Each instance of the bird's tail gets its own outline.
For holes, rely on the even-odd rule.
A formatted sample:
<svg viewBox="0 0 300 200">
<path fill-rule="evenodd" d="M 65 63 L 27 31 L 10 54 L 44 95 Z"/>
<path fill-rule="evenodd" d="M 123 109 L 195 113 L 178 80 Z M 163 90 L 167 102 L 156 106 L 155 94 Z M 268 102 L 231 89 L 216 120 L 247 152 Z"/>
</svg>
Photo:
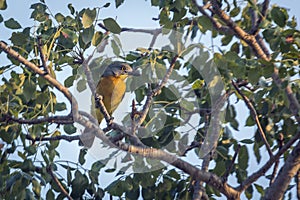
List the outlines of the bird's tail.
<svg viewBox="0 0 300 200">
<path fill-rule="evenodd" d="M 96 130 L 94 130 L 89 128 L 85 128 L 80 137 L 80 140 L 79 145 L 84 146 L 86 148 L 91 148 L 95 139 L 95 134 L 92 132 Z M 97 120 L 99 124 L 100 124 L 103 119 L 103 116 L 99 109 L 98 110 L 95 106 L 95 101 L 93 97 L 91 99 L 92 106 L 91 104 L 91 113 Z"/>
</svg>

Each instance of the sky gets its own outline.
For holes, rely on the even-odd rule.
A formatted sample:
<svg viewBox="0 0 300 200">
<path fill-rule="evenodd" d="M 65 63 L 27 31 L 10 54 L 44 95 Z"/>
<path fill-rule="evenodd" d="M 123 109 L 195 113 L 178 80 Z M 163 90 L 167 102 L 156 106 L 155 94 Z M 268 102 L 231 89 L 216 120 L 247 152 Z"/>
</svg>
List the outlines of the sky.
<svg viewBox="0 0 300 200">
<path fill-rule="evenodd" d="M 99 18 L 102 19 L 109 17 L 111 17 L 115 19 L 121 27 L 142 28 L 158 28 L 159 26 L 157 21 L 153 21 L 152 18 L 158 17 L 159 11 L 156 7 L 151 7 L 151 0 L 144 1 L 142 0 L 127 0 L 116 10 L 114 5 L 114 1 L 86 0 L 82 1 L 78 0 L 74 1 L 66 0 L 54 1 L 46 0 L 46 2 L 53 14 L 60 12 L 69 14 L 67 4 L 71 2 L 74 7 L 78 10 L 82 8 L 89 8 L 100 7 L 108 2 L 112 2 L 110 7 L 101 9 Z M 13 18 L 19 22 L 24 27 L 31 26 L 35 24 L 30 18 L 31 11 L 29 8 L 32 3 L 35 3 L 39 1 L 27 0 L 8 0 L 8 9 L 0 12 L 4 19 Z M 300 7 L 299 0 L 271 0 L 271 4 L 276 4 L 281 5 L 289 9 L 291 14 L 296 16 L 296 20 L 300 25 Z M 9 39 L 11 32 L 6 29 L 2 22 L 0 25 L 0 40 L 3 40 L 9 43 Z M 60 147 L 62 151 L 62 156 L 66 159 L 77 161 L 78 154 L 73 151 L 64 151 L 64 147 Z M 245 111 L 242 109 L 238 109 L 245 106 L 241 104 L 237 104 L 238 116 L 241 121 L 246 121 L 243 117 L 245 115 L 240 111 Z M 7 64 L 6 56 L 2 53 L 0 56 L 0 66 L 6 64 Z M 92 162 L 94 156 L 90 154 L 88 161 Z M 109 180 L 110 176 L 100 175 L 105 179 Z M 248 128 L 244 128 L 241 132 L 248 132 Z M 77 148 L 77 144 L 73 143 L 73 147 Z M 69 145 L 67 142 L 65 146 Z"/>
</svg>

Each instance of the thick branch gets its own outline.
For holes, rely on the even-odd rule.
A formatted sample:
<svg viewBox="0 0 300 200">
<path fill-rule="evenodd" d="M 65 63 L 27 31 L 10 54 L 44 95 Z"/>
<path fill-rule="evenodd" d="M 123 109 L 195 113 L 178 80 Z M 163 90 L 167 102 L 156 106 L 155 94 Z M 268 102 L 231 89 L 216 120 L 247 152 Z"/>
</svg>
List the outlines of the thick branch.
<svg viewBox="0 0 300 200">
<path fill-rule="evenodd" d="M 115 144 L 121 149 L 127 152 L 139 155 L 145 157 L 156 159 L 164 161 L 173 166 L 185 172 L 195 179 L 206 182 L 208 184 L 222 193 L 229 199 L 239 199 L 240 197 L 240 193 L 226 183 L 222 183 L 224 182 L 216 175 L 212 173 L 201 170 L 189 163 L 176 157 L 176 156 L 155 148 L 144 148 L 138 147 L 124 143 L 120 142 L 119 142 Z"/>
<path fill-rule="evenodd" d="M 299 142 L 288 157 L 284 164 L 279 172 L 279 173 L 273 184 L 269 187 L 264 198 L 264 199 L 268 200 L 269 199 L 282 199 L 284 194 L 290 183 L 292 178 L 296 175 L 300 168 L 300 142 Z"/>
<path fill-rule="evenodd" d="M 212 0 L 212 4 L 214 11 L 222 20 L 226 25 L 232 29 L 237 37 L 245 41 L 252 49 L 258 58 L 260 58 L 266 61 L 270 61 L 270 57 L 266 54 L 264 50 L 260 44 L 256 39 L 255 35 L 250 35 L 247 33 L 240 27 L 222 10 L 220 8 L 217 1 L 216 0 Z M 293 93 L 292 89 L 288 84 L 286 88 L 285 87 L 285 92 L 288 98 L 290 104 L 290 108 L 289 108 L 291 112 L 296 118 L 298 123 L 300 124 L 300 115 L 299 117 L 300 106 L 298 101 Z M 282 84 L 282 81 L 279 76 L 279 70 L 274 66 L 273 80 L 280 88 Z"/>
<path fill-rule="evenodd" d="M 206 12 L 204 7 L 199 5 L 196 1 L 197 0 L 193 0 L 194 5 L 195 5 L 200 13 L 208 18 L 211 22 L 214 28 L 221 32 L 225 33 L 223 34 L 228 34 L 232 35 L 234 33 L 231 29 L 226 26 L 225 26 L 220 23 Z"/>
</svg>

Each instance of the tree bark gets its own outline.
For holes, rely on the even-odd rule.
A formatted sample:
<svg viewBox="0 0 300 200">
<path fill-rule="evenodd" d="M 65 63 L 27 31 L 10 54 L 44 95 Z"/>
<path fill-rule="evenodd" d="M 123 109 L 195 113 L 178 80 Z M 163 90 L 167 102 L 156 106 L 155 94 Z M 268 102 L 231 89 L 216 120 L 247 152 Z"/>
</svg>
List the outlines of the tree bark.
<svg viewBox="0 0 300 200">
<path fill-rule="evenodd" d="M 278 199 L 282 199 L 284 194 L 288 187 L 290 183 L 292 178 L 296 175 L 300 168 L 300 142 L 298 142 L 291 154 L 288 157 L 285 163 L 280 170 L 279 173 L 274 182 L 269 189 L 268 189 L 264 198 L 265 200 Z"/>
</svg>

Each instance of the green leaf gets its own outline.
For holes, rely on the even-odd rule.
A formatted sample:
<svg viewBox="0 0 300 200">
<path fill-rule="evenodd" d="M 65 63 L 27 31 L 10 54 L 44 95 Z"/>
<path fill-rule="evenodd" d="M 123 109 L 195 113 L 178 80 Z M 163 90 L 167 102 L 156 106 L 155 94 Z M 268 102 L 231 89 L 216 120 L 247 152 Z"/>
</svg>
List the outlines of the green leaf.
<svg viewBox="0 0 300 200">
<path fill-rule="evenodd" d="M 253 144 L 255 142 L 251 139 L 243 139 L 245 140 L 241 140 L 240 142 L 246 144 Z"/>
<path fill-rule="evenodd" d="M 89 28 L 85 28 L 82 33 L 81 35 L 82 39 L 82 40 L 85 44 L 89 44 L 87 43 L 91 42 L 92 39 L 94 34 L 94 26 L 90 26 Z"/>
<path fill-rule="evenodd" d="M 11 37 L 10 39 L 14 45 L 19 46 L 26 45 L 28 42 L 28 38 L 29 40 L 28 36 L 21 32 L 13 32 Z"/>
<path fill-rule="evenodd" d="M 248 79 L 251 84 L 256 85 L 259 80 L 260 76 L 261 76 L 260 74 L 260 70 L 255 67 L 251 67 L 249 70 L 248 75 Z"/>
<path fill-rule="evenodd" d="M 108 3 L 107 3 L 102 7 L 106 8 L 110 6 L 110 5 L 109 1 Z"/>
<path fill-rule="evenodd" d="M 275 23 L 281 27 L 284 27 L 286 24 L 288 17 L 288 15 L 286 9 L 277 7 L 273 7 L 273 9 L 271 11 L 271 16 Z"/>
<path fill-rule="evenodd" d="M 74 80 L 75 80 L 75 76 L 69 76 L 64 82 L 65 87 L 69 87 L 73 86 Z"/>
<path fill-rule="evenodd" d="M 61 111 L 66 110 L 66 103 L 62 102 L 60 103 L 56 103 L 54 107 L 55 111 Z"/>
<path fill-rule="evenodd" d="M 246 146 L 241 146 L 238 156 L 238 164 L 239 168 L 244 169 L 242 170 L 246 170 L 248 166 L 249 156 L 248 151 Z"/>
<path fill-rule="evenodd" d="M 56 21 L 60 23 L 62 23 L 63 22 L 65 18 L 61 13 L 57 13 L 55 16 Z"/>
<path fill-rule="evenodd" d="M 194 109 L 194 103 L 190 101 L 183 99 L 180 101 L 180 107 L 183 108 L 183 112 L 192 112 Z"/>
<path fill-rule="evenodd" d="M 124 4 L 124 0 L 115 0 L 116 8 L 118 8 L 123 2 Z"/>
<path fill-rule="evenodd" d="M 4 19 L 3 18 L 1 14 L 0 15 L 0 23 L 3 22 Z"/>
<path fill-rule="evenodd" d="M 220 161 L 216 162 L 216 165 L 214 169 L 214 173 L 218 175 L 219 176 L 223 175 L 224 174 L 226 170 L 226 166 L 224 161 Z"/>
<path fill-rule="evenodd" d="M 68 125 L 64 125 L 64 130 L 67 134 L 71 134 L 75 133 L 77 129 L 76 128 L 73 124 L 66 124 Z"/>
<path fill-rule="evenodd" d="M 120 49 L 118 45 L 115 40 L 111 40 L 111 44 L 113 51 L 113 53 L 117 56 L 121 55 L 120 54 Z"/>
<path fill-rule="evenodd" d="M 102 168 L 106 165 L 104 163 L 100 161 L 97 161 L 93 163 L 91 169 L 91 170 L 95 172 L 99 172 L 101 168 Z"/>
<path fill-rule="evenodd" d="M 263 196 L 265 192 L 265 190 L 261 185 L 255 184 L 254 185 L 255 187 L 258 192 Z"/>
<path fill-rule="evenodd" d="M 68 4 L 68 9 L 69 9 L 71 14 L 73 15 L 75 12 L 75 10 L 71 3 Z"/>
<path fill-rule="evenodd" d="M 224 36 L 221 40 L 223 46 L 226 46 L 227 45 L 232 41 L 233 35 L 228 35 Z"/>
<path fill-rule="evenodd" d="M 78 160 L 81 165 L 83 165 L 85 162 L 85 158 L 83 157 L 87 154 L 87 150 L 85 149 L 81 149 L 80 152 Z"/>
<path fill-rule="evenodd" d="M 74 199 L 78 199 L 84 194 L 86 187 L 87 189 L 88 183 L 88 178 L 83 174 L 79 171 L 78 170 L 75 172 L 75 176 L 71 184 L 72 186 L 72 190 L 71 195 Z"/>
<path fill-rule="evenodd" d="M 50 141 L 50 144 L 49 149 L 56 149 L 57 148 L 59 144 L 59 140 L 52 140 L 54 141 Z M 55 137 L 61 135 L 61 132 L 59 131 L 55 131 L 51 136 L 51 137 Z"/>
<path fill-rule="evenodd" d="M 48 190 L 48 192 L 46 194 L 46 199 L 55 199 L 55 196 L 52 190 Z"/>
<path fill-rule="evenodd" d="M 49 15 L 46 11 L 47 7 L 45 4 L 41 3 L 34 3 L 36 4 L 32 4 L 30 8 L 34 10 L 33 11 L 31 15 L 31 19 L 32 18 L 40 22 L 42 22 L 48 19 L 49 19 Z"/>
<path fill-rule="evenodd" d="M 103 20 L 103 22 L 106 28 L 113 33 L 118 34 L 121 32 L 121 28 L 113 18 L 107 18 Z"/>
<path fill-rule="evenodd" d="M 80 92 L 84 91 L 87 87 L 87 83 L 85 79 L 82 79 L 78 81 L 77 86 L 77 91 Z"/>
<path fill-rule="evenodd" d="M 103 38 L 103 33 L 98 31 L 93 35 L 92 41 L 92 45 L 94 46 L 98 46 L 101 42 Z"/>
<path fill-rule="evenodd" d="M 7 6 L 6 0 L 0 0 L 0 10 L 4 10 L 8 7 Z"/>
<path fill-rule="evenodd" d="M 27 102 L 28 101 L 31 99 L 35 98 L 36 96 L 34 95 L 36 90 L 36 86 L 34 82 L 32 80 L 28 79 L 24 82 L 23 94 Z"/>
<path fill-rule="evenodd" d="M 4 22 L 4 23 L 7 28 L 12 29 L 18 29 L 22 28 L 20 24 L 15 20 L 12 18 L 9 19 Z"/>
<path fill-rule="evenodd" d="M 93 23 L 96 17 L 96 11 L 95 7 L 93 10 L 90 10 L 89 8 L 87 9 L 86 9 L 82 17 L 82 23 L 84 28 L 89 28 Z"/>
<path fill-rule="evenodd" d="M 30 182 L 32 182 L 32 189 L 33 191 L 36 196 L 40 197 L 41 193 L 41 186 L 39 182 L 35 179 L 34 179 Z"/>
<path fill-rule="evenodd" d="M 230 11 L 230 16 L 232 17 L 236 17 L 240 12 L 240 7 L 236 7 Z"/>
</svg>

